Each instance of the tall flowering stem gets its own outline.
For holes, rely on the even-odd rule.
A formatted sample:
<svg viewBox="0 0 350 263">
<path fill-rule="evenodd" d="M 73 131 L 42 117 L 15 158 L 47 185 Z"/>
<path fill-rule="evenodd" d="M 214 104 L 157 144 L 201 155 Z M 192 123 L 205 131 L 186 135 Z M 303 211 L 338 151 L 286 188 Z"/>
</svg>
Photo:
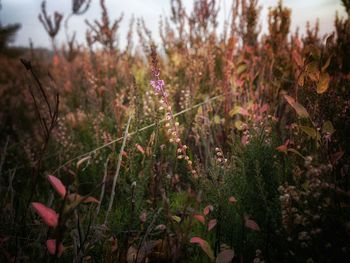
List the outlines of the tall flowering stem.
<svg viewBox="0 0 350 263">
<path fill-rule="evenodd" d="M 166 118 L 165 127 L 170 137 L 169 142 L 175 144 L 177 147 L 177 157 L 179 160 L 184 159 L 186 162 L 188 169 L 194 177 L 198 177 L 197 171 L 193 168 L 193 164 L 187 153 L 188 146 L 184 144 L 183 145 L 179 136 L 179 123 L 175 120 L 169 100 L 169 94 L 165 88 L 165 84 L 164 80 L 160 78 L 160 71 L 158 66 L 158 62 L 156 50 L 155 46 L 151 46 L 151 50 L 152 74 L 153 79 L 150 82 L 150 83 L 154 90 L 155 94 L 161 97 L 159 101 L 161 105 L 158 110 L 165 111 L 165 120 Z"/>
</svg>

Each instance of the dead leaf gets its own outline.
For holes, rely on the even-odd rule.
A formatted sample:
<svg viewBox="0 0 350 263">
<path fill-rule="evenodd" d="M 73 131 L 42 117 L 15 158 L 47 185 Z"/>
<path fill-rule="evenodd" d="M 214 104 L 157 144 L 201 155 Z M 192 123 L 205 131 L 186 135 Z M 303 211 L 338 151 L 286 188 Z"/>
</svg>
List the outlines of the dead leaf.
<svg viewBox="0 0 350 263">
<path fill-rule="evenodd" d="M 320 94 L 321 94 L 327 91 L 329 86 L 330 77 L 328 73 L 322 73 L 320 77 L 319 81 L 317 85 L 317 93 Z"/>
</svg>

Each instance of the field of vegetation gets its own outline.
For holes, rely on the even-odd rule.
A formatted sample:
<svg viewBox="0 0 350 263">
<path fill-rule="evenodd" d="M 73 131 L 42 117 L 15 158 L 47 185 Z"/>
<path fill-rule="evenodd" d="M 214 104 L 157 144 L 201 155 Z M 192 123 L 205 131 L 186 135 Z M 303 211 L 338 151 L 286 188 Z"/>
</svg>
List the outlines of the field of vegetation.
<svg viewBox="0 0 350 263">
<path fill-rule="evenodd" d="M 86 22 L 86 42 L 78 44 L 69 17 L 81 15 L 89 9 L 91 0 L 72 0 L 71 14 L 61 14 L 48 9 L 44 0 L 39 18 L 52 42 L 52 51 L 29 49 L 17 49 L 8 44 L 15 35 L 19 25 L 0 25 L 0 262 L 129 262 L 349 262 L 350 251 L 350 0 L 341 1 L 348 17 L 335 16 L 333 33 L 320 37 L 318 24 L 308 24 L 304 35 L 290 31 L 291 10 L 281 3 L 269 9 L 267 33 L 261 33 L 258 0 L 234 0 L 231 9 L 231 19 L 219 28 L 218 23 L 219 0 L 194 0 L 193 10 L 186 10 L 181 0 L 171 0 L 171 16 L 161 18 L 159 26 L 160 41 L 156 41 L 143 18 L 131 19 L 125 47 L 121 48 L 118 40 L 122 16 L 115 20 L 110 19 L 104 0 L 99 1 L 101 12 L 100 20 Z M 61 31 L 65 33 L 67 41 L 63 46 L 57 45 L 56 36 Z"/>
</svg>

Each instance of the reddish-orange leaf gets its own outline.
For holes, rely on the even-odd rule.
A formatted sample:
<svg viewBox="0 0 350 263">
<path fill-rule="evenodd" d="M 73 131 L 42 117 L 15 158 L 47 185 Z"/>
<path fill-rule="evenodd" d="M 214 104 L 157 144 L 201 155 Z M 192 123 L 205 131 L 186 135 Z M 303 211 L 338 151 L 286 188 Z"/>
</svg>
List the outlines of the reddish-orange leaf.
<svg viewBox="0 0 350 263">
<path fill-rule="evenodd" d="M 203 215 L 196 214 L 196 215 L 193 216 L 193 217 L 203 224 L 205 224 L 205 219 Z"/>
<path fill-rule="evenodd" d="M 41 217 L 45 224 L 51 227 L 56 227 L 58 223 L 58 215 L 53 209 L 49 208 L 42 204 L 37 202 L 32 202 L 31 204 L 36 213 Z"/>
<path fill-rule="evenodd" d="M 55 239 L 51 239 L 46 241 L 46 244 L 48 251 L 51 255 L 55 255 L 56 251 L 56 241 Z M 62 243 L 60 242 L 57 249 L 57 256 L 60 257 L 62 255 L 63 251 L 64 248 Z"/>
<path fill-rule="evenodd" d="M 214 209 L 212 205 L 208 205 L 204 208 L 203 213 L 205 216 L 208 215 L 212 210 L 213 212 L 213 208 Z"/>
<path fill-rule="evenodd" d="M 143 154 L 145 154 L 145 150 L 144 149 L 141 145 L 137 144 L 135 144 L 136 147 L 138 151 L 142 153 Z"/>
<path fill-rule="evenodd" d="M 213 219 L 209 221 L 208 224 L 208 231 L 211 231 L 217 224 L 217 220 L 215 219 Z"/>
<path fill-rule="evenodd" d="M 286 145 L 284 144 L 279 146 L 275 149 L 280 152 L 285 152 L 283 153 L 287 152 L 287 148 L 288 149 Z"/>
<path fill-rule="evenodd" d="M 245 225 L 246 227 L 255 231 L 260 231 L 260 227 L 258 225 L 255 221 L 250 219 L 247 217 L 245 217 Z"/>
<path fill-rule="evenodd" d="M 290 141 L 288 138 L 283 145 L 277 147 L 276 149 L 277 151 L 286 153 L 288 149 L 288 144 L 289 146 Z"/>
<path fill-rule="evenodd" d="M 263 113 L 269 110 L 269 105 L 267 104 L 263 104 L 259 110 L 261 114 L 262 113 Z"/>
<path fill-rule="evenodd" d="M 232 196 L 228 198 L 228 201 L 233 204 L 237 202 L 236 198 Z"/>
<path fill-rule="evenodd" d="M 249 114 L 250 113 L 246 110 L 248 109 L 242 108 L 240 108 L 239 112 L 241 115 L 248 116 Z"/>
<path fill-rule="evenodd" d="M 48 175 L 47 178 L 49 182 L 58 194 L 63 198 L 65 197 L 66 193 L 66 188 L 61 181 L 61 180 L 56 177 L 52 175 Z"/>
<path fill-rule="evenodd" d="M 190 241 L 190 243 L 194 243 L 199 244 L 202 249 L 208 256 L 213 262 L 215 258 L 214 255 L 214 254 L 209 244 L 204 240 L 198 237 L 192 237 Z"/>
<path fill-rule="evenodd" d="M 53 58 L 53 64 L 54 66 L 58 66 L 60 62 L 59 56 L 58 55 L 54 55 Z"/>
</svg>

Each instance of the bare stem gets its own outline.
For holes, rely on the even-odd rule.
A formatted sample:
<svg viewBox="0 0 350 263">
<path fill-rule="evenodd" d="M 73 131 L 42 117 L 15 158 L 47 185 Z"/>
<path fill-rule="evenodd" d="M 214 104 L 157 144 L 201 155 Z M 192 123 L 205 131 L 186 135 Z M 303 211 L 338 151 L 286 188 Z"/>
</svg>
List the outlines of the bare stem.
<svg viewBox="0 0 350 263">
<path fill-rule="evenodd" d="M 116 172 L 114 176 L 111 195 L 108 208 L 106 215 L 104 224 L 106 224 L 108 219 L 108 216 L 112 208 L 114 200 L 115 194 L 115 190 L 117 179 L 118 179 L 121 165 L 122 157 L 126 142 L 126 140 L 128 136 L 128 132 L 132 116 L 133 115 L 130 115 L 125 129 L 122 145 L 120 150 L 118 160 Z"/>
</svg>

